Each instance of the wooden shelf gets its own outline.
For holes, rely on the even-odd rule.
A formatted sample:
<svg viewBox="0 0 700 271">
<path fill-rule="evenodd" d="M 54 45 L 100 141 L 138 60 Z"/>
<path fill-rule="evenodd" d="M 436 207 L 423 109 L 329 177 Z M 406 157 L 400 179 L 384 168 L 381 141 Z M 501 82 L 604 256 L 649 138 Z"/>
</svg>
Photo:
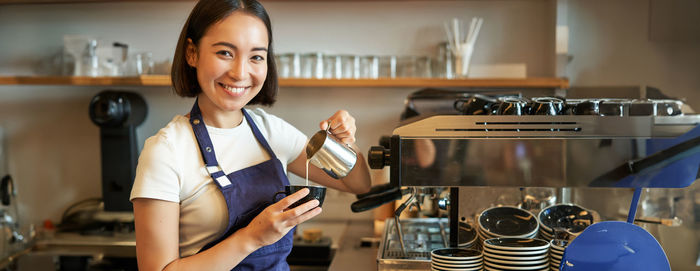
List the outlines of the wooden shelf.
<svg viewBox="0 0 700 271">
<path fill-rule="evenodd" d="M 280 80 L 280 87 L 476 87 L 499 88 L 556 88 L 565 89 L 569 87 L 569 81 L 565 78 L 534 78 L 512 79 L 486 78 L 462 79 L 420 78 L 372 79 L 308 79 L 286 78 Z M 146 75 L 135 77 L 83 77 L 61 76 L 0 76 L 0 85 L 66 85 L 89 86 L 171 86 L 170 75 Z"/>
<path fill-rule="evenodd" d="M 373 79 L 290 79 L 280 79 L 280 86 L 291 87 L 479 87 L 502 88 L 569 88 L 569 83 L 567 78 L 532 78 L 514 79 L 492 78 L 456 79 L 426 78 L 401 78 L 391 79 L 387 78 Z"/>
<path fill-rule="evenodd" d="M 196 2 L 193 0 L 0 0 L 0 5 L 5 4 L 63 4 L 86 3 L 96 3 L 119 2 L 141 2 L 154 1 L 163 2 L 168 1 L 191 2 Z"/>
<path fill-rule="evenodd" d="M 165 2 L 169 1 L 188 2 L 195 2 L 195 0 L 0 0 L 0 5 L 5 4 L 62 4 L 85 3 L 96 3 L 119 2 Z M 376 1 L 374 0 L 296 0 L 294 1 L 313 2 L 339 2 L 362 1 Z M 263 0 L 262 3 L 271 2 L 275 2 L 290 1 L 288 0 Z M 388 0 L 391 1 L 408 1 L 406 0 Z"/>
<path fill-rule="evenodd" d="M 170 76 L 166 75 L 146 75 L 148 76 L 126 77 L 84 77 L 62 76 L 0 76 L 0 85 L 66 85 L 89 86 L 171 86 Z"/>
</svg>

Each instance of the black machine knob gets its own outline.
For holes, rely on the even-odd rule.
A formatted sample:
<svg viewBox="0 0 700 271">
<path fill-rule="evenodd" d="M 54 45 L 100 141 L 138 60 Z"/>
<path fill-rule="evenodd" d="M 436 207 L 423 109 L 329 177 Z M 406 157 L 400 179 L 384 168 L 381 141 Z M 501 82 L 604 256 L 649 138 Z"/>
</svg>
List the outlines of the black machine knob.
<svg viewBox="0 0 700 271">
<path fill-rule="evenodd" d="M 391 147 L 391 141 L 392 137 L 390 136 L 381 136 L 379 140 L 379 145 L 387 149 L 390 149 Z"/>
<path fill-rule="evenodd" d="M 385 166 L 390 165 L 390 150 L 385 148 L 381 146 L 372 146 L 369 151 L 368 156 L 368 163 L 371 169 L 381 169 Z"/>
</svg>

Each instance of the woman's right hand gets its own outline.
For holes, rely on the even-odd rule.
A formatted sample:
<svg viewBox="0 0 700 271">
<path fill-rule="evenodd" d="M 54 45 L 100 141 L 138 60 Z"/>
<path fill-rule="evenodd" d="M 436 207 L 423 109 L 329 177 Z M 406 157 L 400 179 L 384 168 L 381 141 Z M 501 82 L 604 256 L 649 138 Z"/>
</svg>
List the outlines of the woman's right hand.
<svg viewBox="0 0 700 271">
<path fill-rule="evenodd" d="M 318 215 L 322 211 L 318 200 L 312 200 L 292 209 L 287 209 L 291 205 L 309 194 L 309 189 L 305 188 L 267 207 L 250 222 L 249 225 L 242 229 L 254 240 L 256 246 L 260 247 L 272 244 L 278 241 L 284 236 L 295 226 Z"/>
</svg>

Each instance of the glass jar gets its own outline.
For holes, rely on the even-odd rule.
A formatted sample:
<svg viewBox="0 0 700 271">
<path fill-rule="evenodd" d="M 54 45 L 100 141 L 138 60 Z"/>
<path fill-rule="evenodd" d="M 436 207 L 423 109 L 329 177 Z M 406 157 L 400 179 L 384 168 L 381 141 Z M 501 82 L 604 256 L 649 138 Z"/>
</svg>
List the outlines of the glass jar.
<svg viewBox="0 0 700 271">
<path fill-rule="evenodd" d="M 379 77 L 379 58 L 376 56 L 364 56 L 360 58 L 360 78 L 364 78 L 375 79 Z"/>
<path fill-rule="evenodd" d="M 301 78 L 311 78 L 322 79 L 324 75 L 324 71 L 323 70 L 324 66 L 323 59 L 324 61 L 323 53 L 319 52 L 309 53 L 302 55 L 301 68 Z"/>
<path fill-rule="evenodd" d="M 342 78 L 351 79 L 356 79 L 360 78 L 360 60 L 359 56 L 353 55 L 341 55 L 342 67 Z"/>
<path fill-rule="evenodd" d="M 381 78 L 396 78 L 397 74 L 397 57 L 395 56 L 382 56 L 380 57 L 379 58 L 379 75 L 377 75 Z"/>
<path fill-rule="evenodd" d="M 428 78 L 432 77 L 432 60 L 430 57 L 426 56 L 416 57 L 416 77 L 423 78 Z"/>
<path fill-rule="evenodd" d="M 276 55 L 278 74 L 279 78 L 299 78 L 301 69 L 300 66 L 300 55 L 297 53 L 286 53 L 284 54 Z"/>
<path fill-rule="evenodd" d="M 325 55 L 324 58 L 324 78 L 329 79 L 338 79 L 342 78 L 342 61 L 340 56 L 336 55 Z"/>
<path fill-rule="evenodd" d="M 417 75 L 416 69 L 417 63 L 417 57 L 415 56 L 401 56 L 398 58 L 398 62 L 397 73 L 398 77 L 409 78 L 415 78 Z"/>
<path fill-rule="evenodd" d="M 433 62 L 434 66 L 433 71 L 433 77 L 451 79 L 455 78 L 454 69 L 454 62 L 450 46 L 448 42 L 443 42 L 438 45 L 438 50 L 436 61 Z"/>
</svg>

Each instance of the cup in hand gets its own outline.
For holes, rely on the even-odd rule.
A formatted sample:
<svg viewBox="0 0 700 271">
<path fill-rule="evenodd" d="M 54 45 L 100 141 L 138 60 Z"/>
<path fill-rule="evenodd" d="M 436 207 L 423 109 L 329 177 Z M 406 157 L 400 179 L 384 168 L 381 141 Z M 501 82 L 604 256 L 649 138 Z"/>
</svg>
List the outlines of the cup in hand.
<svg viewBox="0 0 700 271">
<path fill-rule="evenodd" d="M 304 188 L 308 188 L 310 191 L 308 195 L 296 202 L 289 206 L 288 208 L 291 209 L 314 199 L 320 201 L 318 206 L 320 208 L 325 198 L 326 188 L 327 187 L 317 186 L 292 185 L 285 186 L 285 191 L 281 191 L 276 193 L 274 197 L 275 201 L 277 201 L 278 195 L 283 194 L 287 196 L 295 193 Z"/>
</svg>

